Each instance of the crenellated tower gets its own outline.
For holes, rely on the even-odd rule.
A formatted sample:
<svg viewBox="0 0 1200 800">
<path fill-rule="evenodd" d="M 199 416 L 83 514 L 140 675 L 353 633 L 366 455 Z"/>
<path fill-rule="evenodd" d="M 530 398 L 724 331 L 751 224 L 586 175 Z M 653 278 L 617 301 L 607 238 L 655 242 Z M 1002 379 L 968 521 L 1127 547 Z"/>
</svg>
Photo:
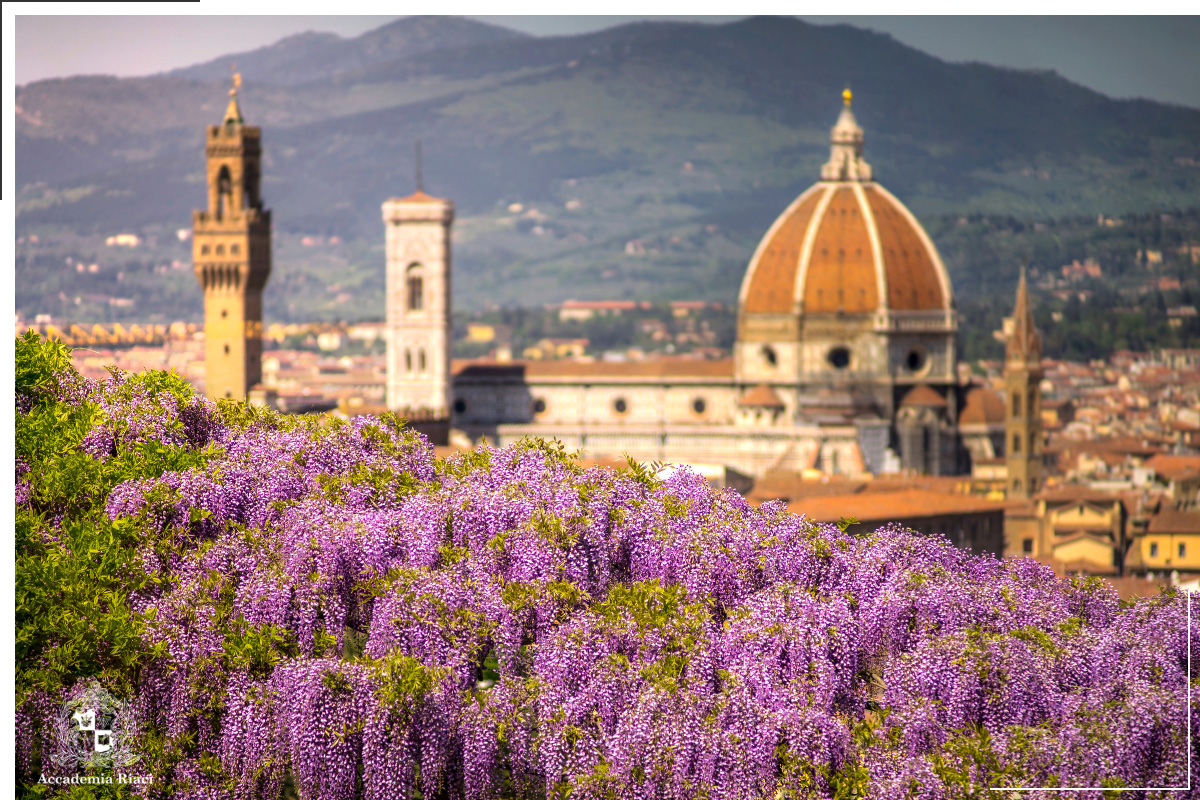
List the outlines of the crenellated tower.
<svg viewBox="0 0 1200 800">
<path fill-rule="evenodd" d="M 1004 376 L 1006 391 L 1006 442 L 1008 493 L 1010 497 L 1029 498 L 1042 488 L 1042 443 L 1040 413 L 1040 384 L 1043 374 L 1041 362 L 1041 339 L 1035 327 L 1024 268 L 1022 268 L 1017 293 L 1011 329 L 1007 338 Z"/>
<path fill-rule="evenodd" d="M 261 380 L 262 331 L 262 293 L 271 271 L 271 219 L 260 198 L 261 164 L 260 127 L 245 125 L 236 97 L 241 77 L 236 75 L 222 124 L 209 126 L 206 133 L 208 210 L 194 210 L 193 249 L 195 274 L 205 293 L 206 391 L 207 397 L 246 400 L 249 389 Z"/>
</svg>

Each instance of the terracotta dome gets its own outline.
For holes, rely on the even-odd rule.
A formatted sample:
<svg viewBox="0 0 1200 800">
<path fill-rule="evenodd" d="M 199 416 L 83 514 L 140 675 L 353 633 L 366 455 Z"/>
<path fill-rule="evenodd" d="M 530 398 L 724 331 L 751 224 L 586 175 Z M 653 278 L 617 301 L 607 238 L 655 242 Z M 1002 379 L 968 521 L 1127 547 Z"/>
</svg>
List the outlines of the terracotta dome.
<svg viewBox="0 0 1200 800">
<path fill-rule="evenodd" d="M 799 196 L 767 231 L 750 262 L 740 298 L 743 312 L 770 314 L 872 313 L 882 308 L 897 311 L 939 311 L 953 308 L 953 296 L 947 272 L 930 238 L 905 206 L 872 179 L 871 167 L 862 160 L 862 133 L 851 110 L 847 91 L 845 106 L 833 131 L 830 161 L 822 168 L 822 180 Z"/>
</svg>

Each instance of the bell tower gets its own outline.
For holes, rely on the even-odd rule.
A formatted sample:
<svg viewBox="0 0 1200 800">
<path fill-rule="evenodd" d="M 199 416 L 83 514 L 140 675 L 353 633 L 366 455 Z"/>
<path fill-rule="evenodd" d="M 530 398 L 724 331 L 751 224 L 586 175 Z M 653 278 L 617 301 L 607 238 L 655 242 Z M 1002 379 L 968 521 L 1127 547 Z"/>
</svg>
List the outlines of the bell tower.
<svg viewBox="0 0 1200 800">
<path fill-rule="evenodd" d="M 419 155 L 417 191 L 408 197 L 387 199 L 381 206 L 385 230 L 386 263 L 387 371 L 386 402 L 389 409 L 403 413 L 411 420 L 450 420 L 451 270 L 450 231 L 454 216 L 454 203 L 430 196 L 421 189 Z"/>
<path fill-rule="evenodd" d="M 222 124 L 207 127 L 206 135 L 208 209 L 193 211 L 193 250 L 195 274 L 205 293 L 206 394 L 210 399 L 230 398 L 244 402 L 252 385 L 261 381 L 262 323 L 262 292 L 271 271 L 271 213 L 263 208 L 260 196 L 261 164 L 260 127 L 245 125 L 236 97 L 241 78 L 236 73 Z"/>
<path fill-rule="evenodd" d="M 1007 339 L 1004 377 L 1006 392 L 1006 433 L 1007 493 L 1009 497 L 1029 498 L 1042 488 L 1042 450 L 1040 412 L 1040 384 L 1043 374 L 1041 362 L 1041 339 L 1035 327 L 1028 294 L 1025 271 L 1022 267 L 1010 333 Z"/>
</svg>

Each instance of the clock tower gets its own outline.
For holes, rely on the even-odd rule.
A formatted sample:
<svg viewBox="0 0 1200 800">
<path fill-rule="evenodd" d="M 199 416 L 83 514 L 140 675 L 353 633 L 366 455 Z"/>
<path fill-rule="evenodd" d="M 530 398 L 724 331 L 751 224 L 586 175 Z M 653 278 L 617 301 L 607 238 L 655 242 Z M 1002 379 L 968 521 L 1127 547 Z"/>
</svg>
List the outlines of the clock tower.
<svg viewBox="0 0 1200 800">
<path fill-rule="evenodd" d="M 262 292 L 271 271 L 271 212 L 264 209 L 260 195 L 261 167 L 260 127 L 244 125 L 237 97 L 240 76 L 236 75 L 222 124 L 209 126 L 206 133 L 208 209 L 193 211 L 193 250 L 195 274 L 205 293 L 206 395 L 211 399 L 228 398 L 244 402 L 251 387 L 261 381 L 262 323 Z"/>
</svg>

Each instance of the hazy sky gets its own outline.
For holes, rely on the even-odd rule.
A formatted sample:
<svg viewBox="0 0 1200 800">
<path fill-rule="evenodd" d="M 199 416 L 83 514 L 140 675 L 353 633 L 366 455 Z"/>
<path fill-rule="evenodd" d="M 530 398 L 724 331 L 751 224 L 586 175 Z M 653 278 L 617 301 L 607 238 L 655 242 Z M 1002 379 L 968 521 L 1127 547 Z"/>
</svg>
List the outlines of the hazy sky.
<svg viewBox="0 0 1200 800">
<path fill-rule="evenodd" d="M 816 24 L 846 23 L 890 34 L 896 39 L 947 61 L 977 61 L 1017 68 L 1051 68 L 1071 80 L 1114 97 L 1143 97 L 1200 108 L 1200 17 L 978 17 L 801 16 Z M 285 36 L 308 30 L 328 31 L 352 37 L 393 20 L 396 16 L 23 16 L 18 12 L 15 28 L 17 84 L 77 74 L 146 75 L 270 44 Z M 641 19 L 677 19 L 716 22 L 733 20 L 739 17 L 529 16 L 474 16 L 475 19 L 539 35 L 573 34 Z"/>
</svg>

